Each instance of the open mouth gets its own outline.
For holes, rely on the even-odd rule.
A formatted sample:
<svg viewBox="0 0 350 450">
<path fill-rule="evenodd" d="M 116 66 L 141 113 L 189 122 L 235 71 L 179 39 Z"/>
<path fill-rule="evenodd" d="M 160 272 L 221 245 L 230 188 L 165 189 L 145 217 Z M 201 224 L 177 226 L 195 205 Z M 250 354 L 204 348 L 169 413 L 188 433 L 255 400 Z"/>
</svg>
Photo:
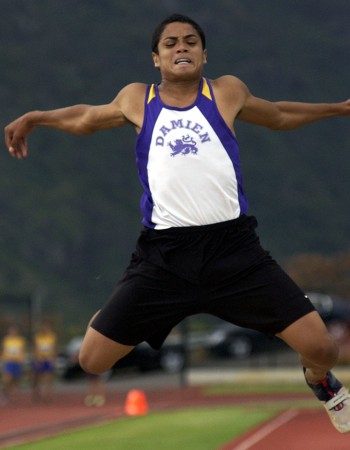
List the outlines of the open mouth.
<svg viewBox="0 0 350 450">
<path fill-rule="evenodd" d="M 179 65 L 177 64 L 187 64 L 191 63 L 191 60 L 187 58 L 180 58 L 176 60 L 175 63 L 175 64 Z"/>
</svg>

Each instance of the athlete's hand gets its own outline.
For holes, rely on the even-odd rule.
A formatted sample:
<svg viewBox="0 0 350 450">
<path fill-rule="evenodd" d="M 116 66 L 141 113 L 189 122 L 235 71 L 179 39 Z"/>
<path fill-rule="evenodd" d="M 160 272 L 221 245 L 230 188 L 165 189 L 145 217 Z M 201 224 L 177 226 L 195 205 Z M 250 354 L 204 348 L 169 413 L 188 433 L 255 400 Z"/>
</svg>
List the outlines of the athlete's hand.
<svg viewBox="0 0 350 450">
<path fill-rule="evenodd" d="M 345 103 L 345 115 L 349 116 L 350 114 L 350 99 L 348 99 Z"/>
<path fill-rule="evenodd" d="M 34 127 L 30 125 L 27 114 L 20 117 L 6 126 L 5 129 L 5 142 L 9 152 L 12 156 L 21 159 L 26 157 L 28 153 L 27 137 Z"/>
</svg>

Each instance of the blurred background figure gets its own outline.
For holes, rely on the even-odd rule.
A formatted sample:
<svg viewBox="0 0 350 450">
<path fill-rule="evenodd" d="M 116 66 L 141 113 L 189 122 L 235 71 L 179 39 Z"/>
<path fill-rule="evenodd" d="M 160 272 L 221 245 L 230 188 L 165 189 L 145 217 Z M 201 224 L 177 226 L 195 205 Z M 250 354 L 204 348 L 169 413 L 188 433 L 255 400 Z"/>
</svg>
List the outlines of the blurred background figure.
<svg viewBox="0 0 350 450">
<path fill-rule="evenodd" d="M 87 387 L 87 392 L 85 398 L 85 405 L 90 407 L 93 406 L 99 407 L 105 405 L 105 398 L 106 392 L 105 388 L 106 382 L 109 378 L 111 374 L 111 370 L 99 375 L 92 374 L 86 373 Z"/>
<path fill-rule="evenodd" d="M 52 330 L 50 322 L 43 322 L 34 336 L 33 361 L 33 374 L 32 397 L 33 401 L 41 401 L 48 403 L 52 401 L 54 376 L 56 353 L 57 355 L 57 336 Z"/>
<path fill-rule="evenodd" d="M 1 400 L 0 398 L 1 404 L 7 404 L 13 400 L 12 396 L 15 391 L 16 390 L 23 375 L 23 367 L 26 357 L 26 351 L 27 343 L 25 338 L 20 333 L 19 327 L 16 325 L 9 326 L 9 328 L 7 333 L 2 340 L 2 351 L 1 355 L 2 359 L 2 383 L 3 381 Z"/>
</svg>

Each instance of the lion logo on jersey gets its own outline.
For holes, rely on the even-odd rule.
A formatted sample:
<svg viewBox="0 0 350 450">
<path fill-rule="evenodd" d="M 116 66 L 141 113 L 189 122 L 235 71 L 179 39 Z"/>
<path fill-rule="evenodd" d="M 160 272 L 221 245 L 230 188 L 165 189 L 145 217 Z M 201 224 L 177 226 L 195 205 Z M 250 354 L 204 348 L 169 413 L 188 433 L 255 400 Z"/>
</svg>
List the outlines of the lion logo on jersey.
<svg viewBox="0 0 350 450">
<path fill-rule="evenodd" d="M 196 143 L 193 139 L 193 138 L 188 135 L 182 137 L 182 139 L 176 139 L 174 144 L 170 142 L 168 144 L 172 150 L 171 156 L 173 157 L 179 154 L 186 155 L 191 153 L 193 154 L 197 154 L 198 150 Z"/>
</svg>

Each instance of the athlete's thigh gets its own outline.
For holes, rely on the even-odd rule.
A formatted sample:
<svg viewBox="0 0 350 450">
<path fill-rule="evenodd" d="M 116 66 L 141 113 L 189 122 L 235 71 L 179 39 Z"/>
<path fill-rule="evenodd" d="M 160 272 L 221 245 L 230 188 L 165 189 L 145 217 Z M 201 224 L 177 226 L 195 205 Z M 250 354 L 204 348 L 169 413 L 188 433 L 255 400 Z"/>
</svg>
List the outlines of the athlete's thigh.
<svg viewBox="0 0 350 450">
<path fill-rule="evenodd" d="M 139 343 L 145 341 L 158 344 L 162 342 L 170 330 L 183 318 L 194 310 L 191 301 L 194 297 L 190 283 L 167 271 L 143 260 L 135 258 L 118 284 L 110 299 L 93 319 L 84 339 L 80 354 L 80 363 L 87 372 L 100 373 L 107 370 L 128 353 Z"/>
<path fill-rule="evenodd" d="M 315 309 L 309 300 L 294 282 L 281 268 L 278 264 L 268 259 L 252 266 L 239 277 L 228 279 L 214 292 L 214 297 L 209 306 L 209 312 L 227 321 L 242 326 L 255 329 L 271 336 L 279 333 L 297 320 Z"/>
<path fill-rule="evenodd" d="M 111 368 L 117 361 L 127 355 L 135 347 L 121 344 L 105 336 L 90 326 L 87 330 L 80 349 L 79 356 L 79 361 L 81 366 L 86 372 L 91 373 L 100 374 L 105 372 Z"/>
<path fill-rule="evenodd" d="M 125 277 L 119 282 L 112 296 L 91 324 L 92 328 L 114 341 L 129 346 L 134 346 L 143 341 L 147 340 L 160 330 L 169 330 L 184 317 L 192 312 L 196 298 L 193 292 L 195 288 L 188 282 L 165 270 L 145 261 L 141 261 L 127 273 Z"/>
<path fill-rule="evenodd" d="M 284 340 L 292 349 L 306 357 L 310 357 L 314 354 L 319 354 L 325 349 L 331 348 L 335 345 L 332 337 L 329 333 L 324 322 L 316 311 L 314 311 L 303 316 L 291 324 L 278 334 L 277 332 L 277 336 Z"/>
</svg>

